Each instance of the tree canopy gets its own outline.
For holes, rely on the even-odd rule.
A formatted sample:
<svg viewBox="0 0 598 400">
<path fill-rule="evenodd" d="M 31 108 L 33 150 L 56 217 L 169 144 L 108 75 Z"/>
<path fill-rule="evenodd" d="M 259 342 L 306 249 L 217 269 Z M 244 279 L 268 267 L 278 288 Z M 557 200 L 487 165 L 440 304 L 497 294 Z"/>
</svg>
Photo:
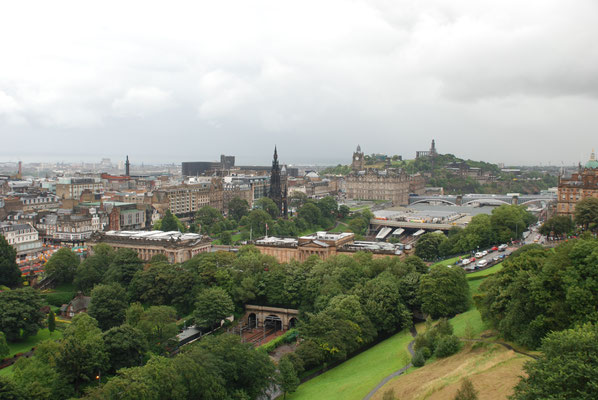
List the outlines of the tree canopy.
<svg viewBox="0 0 598 400">
<path fill-rule="evenodd" d="M 6 240 L 3 235 L 0 235 L 0 286 L 16 287 L 22 283 L 21 276 L 21 272 L 16 262 L 16 251 Z"/>
<path fill-rule="evenodd" d="M 71 248 L 63 247 L 54 253 L 46 263 L 44 268 L 47 275 L 52 276 L 56 282 L 61 283 L 61 282 L 68 283 L 72 282 L 80 262 L 79 256 L 70 249 Z"/>
<path fill-rule="evenodd" d="M 43 304 L 41 296 L 38 291 L 28 288 L 5 291 L 0 291 L 0 329 L 6 336 L 7 340 L 12 342 L 20 340 L 35 334 L 43 327 L 44 315 L 40 310 Z"/>
<path fill-rule="evenodd" d="M 598 230 L 598 198 L 592 197 L 586 197 L 586 198 L 576 203 L 575 208 L 575 221 L 577 224 L 582 226 L 586 229 L 590 229 L 596 231 Z"/>
</svg>

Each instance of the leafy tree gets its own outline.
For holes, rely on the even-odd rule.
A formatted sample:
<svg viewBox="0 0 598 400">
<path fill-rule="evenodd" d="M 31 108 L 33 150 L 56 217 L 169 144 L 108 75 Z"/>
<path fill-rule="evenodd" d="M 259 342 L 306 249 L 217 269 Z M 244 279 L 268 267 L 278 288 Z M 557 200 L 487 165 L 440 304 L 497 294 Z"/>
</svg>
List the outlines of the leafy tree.
<svg viewBox="0 0 598 400">
<path fill-rule="evenodd" d="M 449 241 L 444 234 L 436 233 L 427 233 L 423 235 L 417 242 L 415 250 L 415 255 L 425 260 L 431 261 L 439 258 L 440 254 L 440 249 L 443 243 Z"/>
<path fill-rule="evenodd" d="M 264 235 L 266 231 L 266 224 L 272 224 L 272 218 L 270 214 L 263 210 L 257 210 L 252 210 L 249 214 L 247 220 L 248 223 L 253 232 L 253 236 L 256 237 L 260 235 Z"/>
<path fill-rule="evenodd" d="M 136 273 L 129 286 L 128 290 L 130 298 L 148 305 L 166 305 L 175 307 L 182 314 L 187 314 L 192 311 L 196 290 L 199 279 L 198 274 L 178 264 L 155 264 L 144 270 L 140 270 Z"/>
<path fill-rule="evenodd" d="M 13 378 L 16 385 L 21 388 L 21 392 L 24 399 L 45 399 L 49 400 L 70 398 L 72 394 L 72 387 L 69 386 L 64 377 L 37 357 L 28 358 L 22 357 L 14 364 L 14 373 Z"/>
<path fill-rule="evenodd" d="M 459 338 L 453 335 L 444 335 L 439 339 L 435 349 L 434 353 L 436 357 L 441 358 L 447 357 L 456 353 L 460 350 L 461 344 Z"/>
<path fill-rule="evenodd" d="M 149 345 L 150 350 L 159 354 L 164 353 L 168 347 L 174 344 L 175 338 L 178 331 L 176 324 L 177 318 L 175 309 L 168 306 L 152 306 L 143 312 L 136 327 L 140 329 L 144 333 Z"/>
<path fill-rule="evenodd" d="M 134 250 L 125 248 L 121 248 L 116 251 L 113 259 L 103 279 L 104 283 L 119 283 L 124 287 L 128 287 L 129 284 L 136 272 L 142 269 L 143 264 Z"/>
<path fill-rule="evenodd" d="M 132 326 L 138 326 L 139 323 L 145 311 L 142 305 L 138 302 L 133 302 L 129 307 L 126 312 L 126 323 Z"/>
<path fill-rule="evenodd" d="M 96 319 L 99 327 L 103 330 L 107 330 L 123 323 L 128 305 L 125 290 L 117 283 L 111 284 L 101 284 L 96 286 L 91 293 L 91 299 L 88 312 L 90 316 Z"/>
<path fill-rule="evenodd" d="M 38 291 L 28 288 L 0 292 L 0 331 L 5 333 L 7 341 L 17 341 L 36 334 L 43 326 L 44 315 L 40 310 L 43 305 L 42 298 Z"/>
<path fill-rule="evenodd" d="M 343 204 L 339 206 L 338 215 L 340 219 L 343 219 L 349 216 L 350 212 L 351 212 L 349 207 L 348 206 Z"/>
<path fill-rule="evenodd" d="M 60 373 L 70 382 L 74 384 L 76 392 L 79 392 L 79 388 L 81 384 L 93 381 L 98 373 L 105 372 L 109 369 L 108 360 L 108 356 L 106 352 L 101 330 L 97 327 L 97 321 L 85 313 L 77 314 L 72 320 L 72 322 L 64 331 L 63 338 L 60 342 L 61 348 L 58 354 L 57 367 Z"/>
<path fill-rule="evenodd" d="M 232 244 L 232 236 L 230 232 L 231 231 L 224 231 L 220 233 L 219 238 L 220 242 L 224 245 L 228 245 Z"/>
<path fill-rule="evenodd" d="M 469 307 L 470 296 L 467 282 L 464 271 L 460 268 L 449 268 L 445 266 L 437 266 L 432 268 L 428 274 L 422 276 L 420 282 L 419 295 L 422 305 L 422 311 L 433 318 L 453 316 L 458 313 L 466 311 Z"/>
<path fill-rule="evenodd" d="M 206 327 L 212 327 L 220 322 L 221 320 L 230 316 L 234 310 L 234 306 L 230 297 L 226 291 L 219 287 L 211 287 L 213 288 L 204 289 L 199 295 L 196 304 L 196 309 L 194 313 L 196 324 Z"/>
<path fill-rule="evenodd" d="M 91 289 L 97 284 L 101 282 L 103 277 L 107 271 L 114 258 L 115 254 L 114 250 L 108 244 L 99 244 L 93 247 L 93 254 L 87 257 L 79 266 L 76 271 L 74 281 L 76 289 L 85 293 L 90 293 Z"/>
<path fill-rule="evenodd" d="M 457 392 L 453 400 L 478 400 L 478 393 L 470 379 L 466 377 L 463 380 L 461 386 Z"/>
<path fill-rule="evenodd" d="M 283 398 L 286 399 L 287 393 L 291 393 L 295 392 L 299 385 L 300 381 L 295 370 L 293 363 L 287 358 L 283 357 L 280 361 L 278 365 L 279 372 L 277 382 L 283 392 Z"/>
<path fill-rule="evenodd" d="M 140 364 L 144 354 L 147 351 L 148 343 L 142 331 L 127 324 L 123 324 L 112 328 L 103 334 L 103 338 L 105 345 L 105 349 L 109 358 L 109 363 L 113 372 L 125 367 L 129 367 Z"/>
<path fill-rule="evenodd" d="M 228 215 L 237 221 L 240 221 L 242 217 L 247 215 L 249 211 L 249 206 L 246 200 L 235 197 L 229 201 L 228 206 Z"/>
<path fill-rule="evenodd" d="M 21 272 L 16 262 L 16 251 L 6 240 L 4 236 L 0 235 L 0 286 L 16 287 L 22 283 L 21 276 Z"/>
<path fill-rule="evenodd" d="M 535 221 L 535 217 L 533 215 L 526 211 L 524 207 L 513 205 L 502 205 L 492 210 L 491 221 L 492 228 L 499 242 L 504 243 L 513 239 L 521 239 L 528 226 Z"/>
<path fill-rule="evenodd" d="M 426 358 L 423 351 L 421 349 L 417 351 L 413 354 L 412 361 L 413 366 L 418 367 L 418 368 L 424 366 L 426 361 Z"/>
<path fill-rule="evenodd" d="M 292 191 L 288 198 L 289 204 L 289 206 L 295 208 L 299 208 L 303 205 L 308 201 L 308 197 L 305 193 L 297 191 Z"/>
<path fill-rule="evenodd" d="M 49 333 L 53 333 L 56 328 L 56 325 L 55 316 L 54 312 L 50 309 L 49 314 L 48 312 L 47 322 L 48 330 L 51 332 Z"/>
<path fill-rule="evenodd" d="M 263 210 L 269 214 L 271 218 L 275 219 L 279 217 L 280 211 L 277 206 L 275 202 L 271 199 L 267 197 L 262 197 L 256 201 L 255 206 L 256 209 Z"/>
<path fill-rule="evenodd" d="M 160 230 L 167 232 L 170 231 L 180 231 L 179 226 L 175 217 L 171 212 L 169 209 L 167 209 L 164 216 L 161 221 L 160 228 Z"/>
<path fill-rule="evenodd" d="M 25 400 L 24 395 L 21 388 L 17 386 L 13 379 L 4 376 L 0 376 L 0 398 L 4 400 Z"/>
<path fill-rule="evenodd" d="M 221 222 L 223 218 L 221 212 L 217 209 L 213 207 L 209 206 L 204 206 L 198 210 L 196 214 L 195 221 L 200 224 L 202 234 L 203 233 L 211 233 L 217 223 Z"/>
<path fill-rule="evenodd" d="M 575 206 L 575 221 L 577 224 L 582 226 L 586 229 L 593 228 L 593 230 L 598 229 L 598 198 L 592 197 L 588 197 L 578 202 Z"/>
<path fill-rule="evenodd" d="M 334 198 L 330 196 L 326 196 L 318 201 L 316 204 L 319 209 L 320 209 L 322 217 L 326 220 L 334 220 L 338 215 L 338 211 L 339 207 L 337 202 Z"/>
<path fill-rule="evenodd" d="M 3 332 L 0 332 L 0 359 L 4 358 L 6 355 L 7 357 L 10 352 L 10 350 L 6 341 L 6 338 Z"/>
<path fill-rule="evenodd" d="M 514 400 L 549 399 L 571 399 L 590 400 L 598 397 L 598 325 L 585 324 L 577 328 L 551 333 L 542 341 L 541 351 L 543 355 L 536 361 L 527 363 L 524 368 L 528 376 L 522 379 L 515 387 Z"/>
<path fill-rule="evenodd" d="M 80 262 L 80 257 L 69 248 L 63 247 L 51 256 L 45 265 L 45 271 L 48 276 L 52 276 L 58 282 L 68 283 L 72 282 Z"/>
<path fill-rule="evenodd" d="M 298 209 L 298 215 L 306 221 L 310 226 L 314 226 L 318 225 L 322 217 L 321 211 L 316 205 L 311 202 L 308 202 Z"/>
<path fill-rule="evenodd" d="M 573 231 L 575 226 L 572 220 L 569 216 L 557 215 L 547 220 L 540 228 L 539 232 L 543 235 L 549 235 L 553 234 L 559 236 L 567 234 Z"/>
</svg>

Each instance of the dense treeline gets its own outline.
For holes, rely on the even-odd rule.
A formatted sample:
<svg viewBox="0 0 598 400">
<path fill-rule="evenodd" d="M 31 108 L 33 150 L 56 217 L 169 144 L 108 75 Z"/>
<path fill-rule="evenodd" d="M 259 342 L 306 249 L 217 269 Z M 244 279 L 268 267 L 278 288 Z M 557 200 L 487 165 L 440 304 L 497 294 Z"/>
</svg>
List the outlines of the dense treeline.
<svg viewBox="0 0 598 400">
<path fill-rule="evenodd" d="M 481 293 L 474 298 L 483 318 L 506 338 L 531 348 L 535 348 L 539 346 L 543 337 L 551 331 L 559 331 L 587 322 L 598 322 L 598 241 L 590 237 L 564 243 L 552 250 L 536 245 L 525 246 L 513 254 L 504 262 L 502 271 L 487 279 L 480 288 Z"/>
<path fill-rule="evenodd" d="M 502 205 L 492 210 L 492 215 L 481 214 L 474 216 L 465 228 L 454 227 L 448 232 L 448 237 L 443 234 L 435 233 L 425 233 L 418 241 L 416 247 L 416 255 L 426 260 L 432 260 L 453 255 L 461 254 L 499 244 L 521 239 L 525 231 L 536 219 L 532 214 L 526 211 L 525 207 L 512 205 Z"/>
</svg>

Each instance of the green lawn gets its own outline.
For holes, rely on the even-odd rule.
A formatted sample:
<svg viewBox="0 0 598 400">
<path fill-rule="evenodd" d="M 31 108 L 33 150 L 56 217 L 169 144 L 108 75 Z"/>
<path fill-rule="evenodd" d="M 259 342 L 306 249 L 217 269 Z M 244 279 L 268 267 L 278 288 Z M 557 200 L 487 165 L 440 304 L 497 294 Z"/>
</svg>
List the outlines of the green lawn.
<svg viewBox="0 0 598 400">
<path fill-rule="evenodd" d="M 12 365 L 6 368 L 0 369 L 0 376 L 11 376 L 13 373 L 13 367 Z"/>
<path fill-rule="evenodd" d="M 405 330 L 380 343 L 368 350 L 350 359 L 338 366 L 299 386 L 298 391 L 286 398 L 291 400 L 304 399 L 361 399 L 384 378 L 409 363 L 410 357 L 406 347 L 412 339 L 411 333 Z"/>
<path fill-rule="evenodd" d="M 471 273 L 467 274 L 467 278 L 478 277 L 483 277 L 491 275 L 501 270 L 502 270 L 503 266 L 501 262 L 487 269 L 478 271 Z"/>
<path fill-rule="evenodd" d="M 38 331 L 37 335 L 31 336 L 20 342 L 8 342 L 10 352 L 8 357 L 11 357 L 16 354 L 26 352 L 28 351 L 42 341 L 49 339 L 58 339 L 62 337 L 62 332 L 56 329 L 51 335 L 47 328 Z"/>
<path fill-rule="evenodd" d="M 444 265 L 444 266 L 456 264 L 454 263 L 461 258 L 465 257 L 465 255 L 461 256 L 458 256 L 438 262 L 433 264 L 432 267 L 435 266 Z"/>
</svg>

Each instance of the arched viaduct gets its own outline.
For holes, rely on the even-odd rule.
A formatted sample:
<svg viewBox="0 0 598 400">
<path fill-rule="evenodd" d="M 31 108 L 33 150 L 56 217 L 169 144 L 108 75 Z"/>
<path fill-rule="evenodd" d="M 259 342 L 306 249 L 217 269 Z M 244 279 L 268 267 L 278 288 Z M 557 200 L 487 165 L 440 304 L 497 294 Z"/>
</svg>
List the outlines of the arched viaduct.
<svg viewBox="0 0 598 400">
<path fill-rule="evenodd" d="M 264 327 L 264 324 L 273 326 L 276 330 L 287 330 L 296 326 L 298 319 L 298 310 L 292 309 L 274 307 L 253 305 L 245 305 L 245 314 L 242 320 L 244 324 L 250 328 L 259 328 Z"/>
</svg>

